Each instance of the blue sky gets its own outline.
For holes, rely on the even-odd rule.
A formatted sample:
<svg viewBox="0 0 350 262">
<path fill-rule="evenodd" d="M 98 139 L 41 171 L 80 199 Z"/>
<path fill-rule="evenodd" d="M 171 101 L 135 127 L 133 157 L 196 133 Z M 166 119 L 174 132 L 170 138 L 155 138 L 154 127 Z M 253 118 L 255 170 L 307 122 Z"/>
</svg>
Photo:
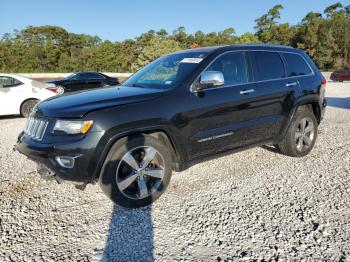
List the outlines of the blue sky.
<svg viewBox="0 0 350 262">
<path fill-rule="evenodd" d="M 205 32 L 220 31 L 232 26 L 239 35 L 248 31 L 253 32 L 254 20 L 276 4 L 280 3 L 284 6 L 281 22 L 297 23 L 310 11 L 323 12 L 324 8 L 338 1 L 335 0 L 319 0 L 315 1 L 297 0 L 254 0 L 246 0 L 240 1 L 236 0 L 174 0 L 170 1 L 164 0 L 122 0 L 118 1 L 108 0 L 93 1 L 89 0 L 8 0 L 0 3 L 0 36 L 15 29 L 21 30 L 28 26 L 51 25 L 60 26 L 71 32 L 97 35 L 104 40 L 120 41 L 129 38 L 133 38 L 151 29 L 159 30 L 163 28 L 171 32 L 179 26 L 185 26 L 187 32 L 192 33 L 198 30 Z M 340 2 L 345 5 L 350 5 L 350 0 Z"/>
</svg>

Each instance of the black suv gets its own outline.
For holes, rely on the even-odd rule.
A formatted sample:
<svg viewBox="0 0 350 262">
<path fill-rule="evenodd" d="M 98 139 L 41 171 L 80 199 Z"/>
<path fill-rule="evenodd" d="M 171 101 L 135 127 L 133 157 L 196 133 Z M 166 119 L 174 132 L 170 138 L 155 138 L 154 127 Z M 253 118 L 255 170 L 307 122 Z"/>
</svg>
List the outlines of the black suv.
<svg viewBox="0 0 350 262">
<path fill-rule="evenodd" d="M 44 176 L 51 176 L 59 181 L 66 180 L 78 183 L 81 189 L 88 183 L 98 182 L 108 197 L 118 204 L 127 207 L 137 207 L 147 205 L 154 201 L 164 192 L 170 180 L 172 170 L 181 171 L 196 163 L 209 158 L 254 146 L 269 144 L 276 145 L 282 153 L 290 156 L 301 157 L 309 153 L 315 144 L 318 127 L 325 110 L 325 80 L 313 62 L 303 51 L 289 47 L 268 45 L 235 45 L 229 46 L 193 49 L 170 54 L 157 59 L 130 77 L 121 87 L 117 86 L 51 98 L 38 104 L 18 138 L 16 149 L 40 164 L 39 172 Z"/>
</svg>

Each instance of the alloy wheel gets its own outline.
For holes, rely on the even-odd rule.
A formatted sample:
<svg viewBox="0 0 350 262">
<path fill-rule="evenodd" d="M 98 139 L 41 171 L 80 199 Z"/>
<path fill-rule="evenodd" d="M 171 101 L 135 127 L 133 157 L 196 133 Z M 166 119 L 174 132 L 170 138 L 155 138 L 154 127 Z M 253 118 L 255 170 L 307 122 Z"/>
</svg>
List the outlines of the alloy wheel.
<svg viewBox="0 0 350 262">
<path fill-rule="evenodd" d="M 311 118 L 307 117 L 303 117 L 298 124 L 296 134 L 295 132 L 296 149 L 300 152 L 302 152 L 308 149 L 312 144 L 314 139 L 315 131 L 315 127 L 313 122 Z"/>
<path fill-rule="evenodd" d="M 162 156 L 155 148 L 148 146 L 141 146 L 133 149 L 127 152 L 122 158 L 118 165 L 116 173 L 116 180 L 118 188 L 127 198 L 137 200 L 146 198 L 158 190 L 161 185 L 165 173 L 164 166 L 164 160 Z"/>
</svg>

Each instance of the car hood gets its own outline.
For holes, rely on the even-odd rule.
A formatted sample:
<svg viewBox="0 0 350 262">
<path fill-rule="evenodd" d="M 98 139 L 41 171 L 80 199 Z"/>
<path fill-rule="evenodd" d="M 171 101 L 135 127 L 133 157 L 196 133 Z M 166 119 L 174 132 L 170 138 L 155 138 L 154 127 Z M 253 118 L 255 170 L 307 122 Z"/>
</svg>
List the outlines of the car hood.
<svg viewBox="0 0 350 262">
<path fill-rule="evenodd" d="M 89 112 L 92 111 L 105 108 L 148 100 L 153 99 L 161 95 L 166 90 L 157 88 L 132 87 L 124 86 L 115 86 L 111 87 L 96 89 L 88 91 L 76 92 L 65 94 L 47 99 L 37 105 L 36 110 L 36 114 L 40 116 L 51 117 L 74 118 L 78 118 L 82 117 Z"/>
</svg>

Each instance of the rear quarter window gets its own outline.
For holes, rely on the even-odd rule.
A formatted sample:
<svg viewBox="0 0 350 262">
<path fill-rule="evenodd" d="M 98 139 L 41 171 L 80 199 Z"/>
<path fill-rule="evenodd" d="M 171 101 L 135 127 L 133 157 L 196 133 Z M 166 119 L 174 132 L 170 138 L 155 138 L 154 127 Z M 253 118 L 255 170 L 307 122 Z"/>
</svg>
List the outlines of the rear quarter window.
<svg viewBox="0 0 350 262">
<path fill-rule="evenodd" d="M 105 77 L 97 73 L 88 73 L 90 74 L 86 74 L 86 78 L 89 79 L 104 79 Z"/>
<path fill-rule="evenodd" d="M 257 51 L 253 51 L 252 54 L 254 58 L 255 63 L 259 78 L 260 81 L 266 80 L 270 80 L 284 78 L 285 76 L 285 71 L 283 62 L 279 54 L 280 53 L 275 52 Z"/>
<path fill-rule="evenodd" d="M 299 76 L 308 75 L 312 73 L 309 66 L 308 66 L 306 62 L 300 55 L 296 54 L 287 53 L 283 53 L 283 55 L 287 63 L 287 73 L 288 77 Z"/>
</svg>

